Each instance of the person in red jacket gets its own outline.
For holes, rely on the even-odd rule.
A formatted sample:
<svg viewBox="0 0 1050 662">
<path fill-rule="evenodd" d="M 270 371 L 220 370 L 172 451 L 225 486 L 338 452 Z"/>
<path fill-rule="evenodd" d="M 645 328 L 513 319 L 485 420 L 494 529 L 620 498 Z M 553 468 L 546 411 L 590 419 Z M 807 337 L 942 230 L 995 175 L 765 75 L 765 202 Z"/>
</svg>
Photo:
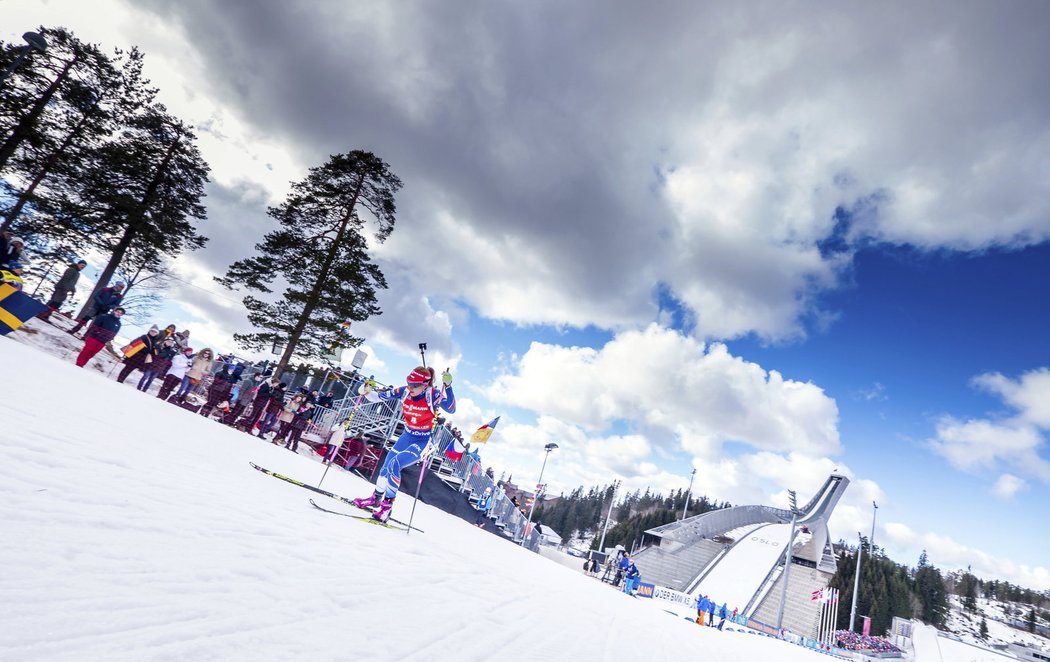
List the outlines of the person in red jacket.
<svg viewBox="0 0 1050 662">
<path fill-rule="evenodd" d="M 97 316 L 85 334 L 85 343 L 76 360 L 76 365 L 81 368 L 102 349 L 106 344 L 115 338 L 121 327 L 120 319 L 124 313 L 124 308 L 118 307 L 111 312 Z"/>
</svg>

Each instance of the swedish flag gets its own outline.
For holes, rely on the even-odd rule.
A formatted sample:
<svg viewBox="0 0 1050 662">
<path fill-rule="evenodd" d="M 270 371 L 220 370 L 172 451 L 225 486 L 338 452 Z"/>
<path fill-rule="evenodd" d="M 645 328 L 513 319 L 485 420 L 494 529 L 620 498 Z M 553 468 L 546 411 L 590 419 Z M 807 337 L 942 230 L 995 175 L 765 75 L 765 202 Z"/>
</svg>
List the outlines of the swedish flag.
<svg viewBox="0 0 1050 662">
<path fill-rule="evenodd" d="M 37 301 L 8 284 L 1 284 L 0 289 L 0 335 L 4 335 L 19 328 L 26 321 L 49 308 L 46 305 Z"/>
</svg>

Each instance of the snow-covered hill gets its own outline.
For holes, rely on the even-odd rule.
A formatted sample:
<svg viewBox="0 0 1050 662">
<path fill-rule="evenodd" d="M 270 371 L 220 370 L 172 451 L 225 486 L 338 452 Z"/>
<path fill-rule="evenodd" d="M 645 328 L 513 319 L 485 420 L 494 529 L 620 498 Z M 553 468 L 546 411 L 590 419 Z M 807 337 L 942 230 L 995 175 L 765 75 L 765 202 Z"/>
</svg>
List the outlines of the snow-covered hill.
<svg viewBox="0 0 1050 662">
<path fill-rule="evenodd" d="M 3 524 L 0 546 L 0 660 L 414 660 L 552 659 L 556 660 L 689 659 L 701 650 L 705 660 L 815 660 L 818 654 L 763 636 L 703 628 L 671 616 L 583 575 L 422 504 L 415 521 L 427 533 L 410 535 L 321 513 L 308 506 L 309 492 L 250 469 L 249 460 L 310 482 L 320 479 L 322 465 L 116 383 L 98 370 L 75 368 L 68 348 L 57 357 L 5 336 L 0 341 L 0 520 Z M 323 487 L 345 495 L 366 494 L 370 486 L 347 472 L 330 471 Z M 394 517 L 407 518 L 412 499 L 402 496 L 395 506 Z"/>
<path fill-rule="evenodd" d="M 1003 646 L 1013 643 L 1031 647 L 1050 655 L 1050 641 L 1046 638 L 1009 625 L 1006 609 L 1020 610 L 1026 613 L 1030 607 L 981 598 L 977 598 L 978 613 L 972 614 L 964 610 L 960 596 L 950 595 L 951 608 L 946 624 L 946 630 L 956 635 L 963 641 L 981 645 L 998 645 Z M 983 617 L 987 625 L 988 635 L 987 639 L 980 639 L 980 623 Z"/>
<path fill-rule="evenodd" d="M 718 632 L 669 616 L 650 601 L 630 598 L 581 573 L 578 558 L 558 562 L 529 552 L 425 505 L 417 507 L 415 523 L 427 533 L 409 535 L 321 513 L 307 505 L 312 493 L 251 470 L 249 460 L 315 484 L 323 469 L 305 448 L 299 456 L 143 394 L 109 377 L 116 360 L 102 354 L 84 370 L 72 365 L 81 344 L 56 328 L 33 320 L 21 332 L 0 338 L 0 563 L 0 660 L 289 660 L 487 660 L 493 658 L 571 660 L 673 659 L 798 661 L 832 659 L 771 638 L 735 631 Z M 919 627 L 914 651 L 917 662 L 1003 659 Z M 1003 606 L 982 602 L 992 642 L 1046 643 L 1045 639 L 997 623 Z M 323 487 L 349 497 L 370 492 L 367 483 L 343 471 L 330 471 Z M 968 621 L 955 610 L 949 624 L 965 640 L 975 641 L 979 621 Z M 407 518 L 412 499 L 401 496 L 394 517 Z"/>
</svg>

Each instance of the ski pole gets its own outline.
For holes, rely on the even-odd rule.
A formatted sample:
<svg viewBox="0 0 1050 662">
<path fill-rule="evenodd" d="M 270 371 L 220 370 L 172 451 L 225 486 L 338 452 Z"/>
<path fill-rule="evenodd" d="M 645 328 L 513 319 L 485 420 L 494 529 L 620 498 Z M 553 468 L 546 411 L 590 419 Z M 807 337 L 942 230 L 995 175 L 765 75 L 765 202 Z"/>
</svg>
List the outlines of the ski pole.
<svg viewBox="0 0 1050 662">
<path fill-rule="evenodd" d="M 432 439 L 428 444 L 421 457 L 420 472 L 419 479 L 417 483 L 417 487 L 408 523 L 408 529 L 406 535 L 411 532 L 415 509 L 418 502 L 421 487 L 431 452 L 434 446 Z"/>
<path fill-rule="evenodd" d="M 344 427 L 344 430 L 349 430 L 352 421 L 364 397 L 362 392 L 357 399 Z M 334 447 L 331 451 L 331 457 L 324 462 L 326 466 L 325 470 L 317 486 L 320 487 L 331 465 L 339 451 L 339 447 Z M 375 383 L 368 379 L 365 384 L 367 386 L 371 386 Z"/>
</svg>

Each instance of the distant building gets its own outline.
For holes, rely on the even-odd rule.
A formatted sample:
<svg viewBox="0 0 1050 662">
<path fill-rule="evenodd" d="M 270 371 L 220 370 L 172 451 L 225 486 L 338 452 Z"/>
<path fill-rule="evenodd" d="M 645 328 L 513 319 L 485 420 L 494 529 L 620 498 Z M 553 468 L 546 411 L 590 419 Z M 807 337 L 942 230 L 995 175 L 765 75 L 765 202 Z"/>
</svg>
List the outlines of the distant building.
<svg viewBox="0 0 1050 662">
<path fill-rule="evenodd" d="M 536 527 L 541 537 L 540 540 L 540 544 L 554 546 L 562 545 L 563 540 L 561 535 L 560 535 L 548 526 L 540 524 Z"/>
<path fill-rule="evenodd" d="M 826 524 L 850 480 L 843 476 L 832 473 L 811 501 L 797 510 L 794 539 L 791 535 L 792 512 L 771 506 L 747 505 L 716 510 L 648 530 L 643 534 L 642 549 L 633 556 L 644 580 L 694 597 L 704 595 L 761 623 L 772 626 L 776 624 L 788 547 L 793 548 L 782 627 L 806 637 L 816 638 L 821 603 L 812 599 L 815 592 L 828 585 L 836 569 L 837 561 Z"/>
</svg>

